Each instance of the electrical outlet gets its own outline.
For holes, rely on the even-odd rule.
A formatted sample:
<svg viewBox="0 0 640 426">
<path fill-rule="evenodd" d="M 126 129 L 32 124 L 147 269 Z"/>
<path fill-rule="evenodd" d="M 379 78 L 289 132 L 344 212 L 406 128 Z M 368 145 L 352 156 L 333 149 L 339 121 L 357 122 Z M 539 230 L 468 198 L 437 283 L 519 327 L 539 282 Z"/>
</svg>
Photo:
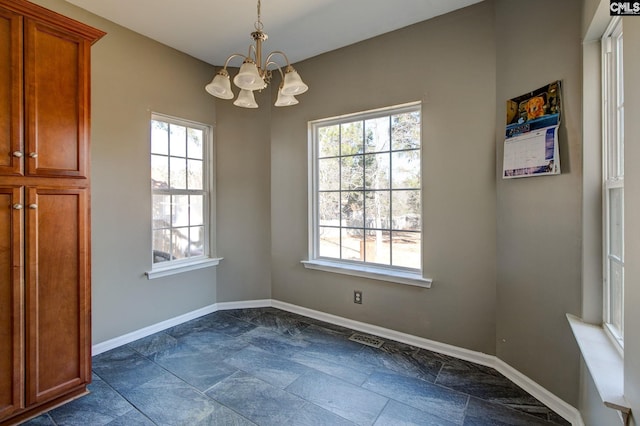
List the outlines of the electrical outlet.
<svg viewBox="0 0 640 426">
<path fill-rule="evenodd" d="M 356 290 L 354 292 L 354 303 L 358 304 L 362 304 L 362 291 Z"/>
</svg>

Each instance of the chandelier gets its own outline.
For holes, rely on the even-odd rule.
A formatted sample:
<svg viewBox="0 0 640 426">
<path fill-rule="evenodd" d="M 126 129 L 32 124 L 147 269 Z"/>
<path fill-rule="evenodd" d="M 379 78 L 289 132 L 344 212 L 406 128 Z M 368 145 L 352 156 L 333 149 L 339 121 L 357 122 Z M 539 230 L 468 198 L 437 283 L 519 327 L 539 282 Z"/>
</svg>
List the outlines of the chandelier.
<svg viewBox="0 0 640 426">
<path fill-rule="evenodd" d="M 257 20 L 254 25 L 255 31 L 250 34 L 255 43 L 249 46 L 248 55 L 244 55 L 236 53 L 232 54 L 226 59 L 223 69 L 217 72 L 212 81 L 205 86 L 205 90 L 213 96 L 223 99 L 232 99 L 234 95 L 231 89 L 230 78 L 227 67 L 232 58 L 243 57 L 243 62 L 238 73 L 233 80 L 234 84 L 241 90 L 233 104 L 237 106 L 247 108 L 258 108 L 254 95 L 255 90 L 261 91 L 271 82 L 273 67 L 279 71 L 281 79 L 275 107 L 295 105 L 299 101 L 294 97 L 305 92 L 309 89 L 297 72 L 291 65 L 286 55 L 281 51 L 273 51 L 267 55 L 263 64 L 262 59 L 262 44 L 269 37 L 263 31 L 264 26 L 261 20 L 261 0 L 257 1 Z M 284 70 L 273 59 L 277 56 L 282 56 L 286 62 Z"/>
</svg>

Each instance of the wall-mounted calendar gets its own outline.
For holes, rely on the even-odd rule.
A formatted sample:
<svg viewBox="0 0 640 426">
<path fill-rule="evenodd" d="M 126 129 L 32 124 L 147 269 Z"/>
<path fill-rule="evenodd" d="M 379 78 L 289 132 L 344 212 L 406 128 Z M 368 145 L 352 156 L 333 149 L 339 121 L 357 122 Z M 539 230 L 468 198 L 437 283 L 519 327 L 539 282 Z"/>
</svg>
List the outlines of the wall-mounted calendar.
<svg viewBox="0 0 640 426">
<path fill-rule="evenodd" d="M 560 174 L 560 162 L 558 146 L 558 130 L 561 114 L 561 81 L 556 81 L 536 90 L 507 101 L 507 110 L 503 163 L 503 178 L 511 178 Z"/>
</svg>

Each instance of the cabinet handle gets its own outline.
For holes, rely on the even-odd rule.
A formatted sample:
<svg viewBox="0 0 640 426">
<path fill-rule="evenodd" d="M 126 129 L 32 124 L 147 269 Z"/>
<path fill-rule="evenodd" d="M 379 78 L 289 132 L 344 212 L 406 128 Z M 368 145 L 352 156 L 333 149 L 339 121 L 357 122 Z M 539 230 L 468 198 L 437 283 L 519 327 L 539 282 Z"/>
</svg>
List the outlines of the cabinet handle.
<svg viewBox="0 0 640 426">
<path fill-rule="evenodd" d="M 20 204 L 17 203 L 12 206 L 15 210 L 20 210 L 24 207 L 22 206 L 24 205 Z"/>
<path fill-rule="evenodd" d="M 36 152 L 31 152 L 29 155 L 30 157 L 35 159 L 36 157 L 37 159 L 38 155 Z"/>
<path fill-rule="evenodd" d="M 37 209 L 37 204 L 30 204 L 29 207 L 31 209 Z"/>
<path fill-rule="evenodd" d="M 12 155 L 15 157 L 19 158 L 23 156 L 23 153 L 19 151 L 14 151 Z"/>
</svg>

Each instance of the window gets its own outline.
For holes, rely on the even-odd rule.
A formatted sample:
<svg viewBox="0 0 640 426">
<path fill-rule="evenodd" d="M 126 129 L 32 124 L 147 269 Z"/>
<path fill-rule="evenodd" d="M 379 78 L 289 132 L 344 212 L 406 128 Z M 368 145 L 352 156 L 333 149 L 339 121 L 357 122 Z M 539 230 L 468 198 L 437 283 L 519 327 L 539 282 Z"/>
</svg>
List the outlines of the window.
<svg viewBox="0 0 640 426">
<path fill-rule="evenodd" d="M 312 172 L 310 194 L 310 263 L 324 260 L 338 267 L 363 267 L 393 276 L 393 271 L 412 273 L 421 277 L 422 243 L 421 186 L 421 107 L 419 102 L 396 107 L 310 122 L 311 138 L 310 168 Z"/>
<path fill-rule="evenodd" d="M 210 211 L 211 170 L 210 163 L 211 130 L 208 126 L 158 114 L 153 114 L 151 120 L 151 171 L 152 193 L 152 243 L 153 269 L 163 269 L 209 259 Z"/>
<path fill-rule="evenodd" d="M 624 163 L 624 113 L 623 80 L 623 43 L 622 20 L 618 18 L 612 21 L 602 40 L 603 112 L 603 229 L 604 239 L 603 243 L 604 299 L 604 323 L 617 342 L 622 346 L 624 330 Z"/>
</svg>

